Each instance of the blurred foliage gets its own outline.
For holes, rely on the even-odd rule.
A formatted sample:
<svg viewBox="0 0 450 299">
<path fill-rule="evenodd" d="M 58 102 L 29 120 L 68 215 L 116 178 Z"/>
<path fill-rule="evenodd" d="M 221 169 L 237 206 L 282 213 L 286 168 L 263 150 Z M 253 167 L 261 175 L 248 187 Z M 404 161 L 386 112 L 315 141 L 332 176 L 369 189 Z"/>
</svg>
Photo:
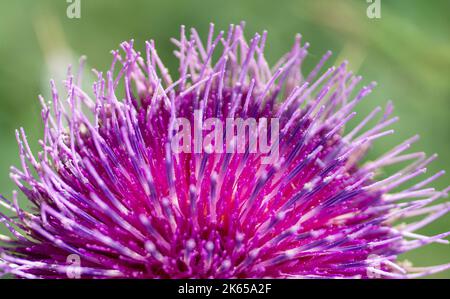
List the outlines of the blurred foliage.
<svg viewBox="0 0 450 299">
<path fill-rule="evenodd" d="M 381 19 L 369 19 L 366 15 L 367 2 L 362 0 L 279 0 L 273 1 L 251 0 L 233 0 L 127 1 L 111 0 L 81 1 L 81 19 L 69 19 L 66 15 L 67 1 L 2 0 L 0 6 L 0 192 L 9 198 L 14 187 L 8 176 L 10 165 L 20 165 L 13 131 L 21 126 L 25 128 L 33 149 L 38 150 L 38 140 L 43 135 L 37 94 L 48 95 L 48 82 L 50 78 L 61 80 L 69 63 L 76 65 L 79 56 L 87 55 L 89 66 L 101 70 L 108 68 L 111 60 L 110 49 L 116 49 L 121 41 L 135 39 L 137 46 L 143 49 L 144 41 L 150 39 L 156 40 L 158 52 L 171 70 L 176 71 L 177 63 L 172 53 L 174 49 L 168 38 L 178 35 L 180 24 L 196 27 L 201 34 L 206 34 L 210 22 L 214 22 L 217 28 L 226 29 L 230 23 L 246 22 L 247 35 L 267 29 L 269 33 L 266 51 L 268 60 L 272 63 L 291 47 L 295 33 L 300 32 L 311 45 L 306 68 L 311 68 L 328 49 L 334 50 L 335 62 L 348 58 L 351 67 L 364 77 L 363 84 L 375 80 L 379 87 L 358 107 L 361 117 L 377 105 L 383 105 L 392 98 L 401 121 L 393 127 L 397 133 L 376 144 L 369 158 L 374 158 L 401 141 L 417 133 L 421 135 L 421 141 L 413 149 L 424 150 L 427 154 L 438 153 L 440 159 L 428 168 L 428 173 L 450 169 L 450 120 L 449 116 L 450 106 L 450 20 L 448 16 L 450 1 L 382 0 Z M 416 265 L 429 265 L 450 262 L 450 247 L 443 245 L 431 245 L 404 256 Z M 450 230 L 450 219 L 448 215 L 421 231 L 426 235 Z M 448 175 L 435 183 L 436 188 L 446 188 L 449 182 Z M 450 277 L 450 270 L 433 277 Z"/>
</svg>

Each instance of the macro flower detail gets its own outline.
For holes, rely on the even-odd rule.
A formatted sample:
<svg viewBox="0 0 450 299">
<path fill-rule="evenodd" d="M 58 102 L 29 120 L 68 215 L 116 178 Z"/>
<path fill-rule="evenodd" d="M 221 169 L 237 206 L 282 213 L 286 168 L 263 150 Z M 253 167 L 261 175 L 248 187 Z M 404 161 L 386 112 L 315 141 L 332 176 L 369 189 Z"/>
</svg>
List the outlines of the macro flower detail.
<svg viewBox="0 0 450 299">
<path fill-rule="evenodd" d="M 355 116 L 354 107 L 374 89 L 375 83 L 358 88 L 361 78 L 347 69 L 347 62 L 322 71 L 332 52 L 327 52 L 312 71 L 305 74 L 301 71 L 309 46 L 297 35 L 292 49 L 271 68 L 264 57 L 266 32 L 245 40 L 243 23 L 216 34 L 212 24 L 206 42 L 193 28 L 188 35 L 182 26 L 180 40 L 173 39 L 179 64 L 177 77 L 173 78 L 158 55 L 153 41 L 147 42 L 143 55 L 134 49 L 133 41 L 121 43 L 121 51 L 113 51 L 112 67 L 105 73 L 93 70 L 98 78 L 91 92 L 81 89 L 82 62 L 76 76 L 70 71 L 64 83 L 67 92 L 62 96 L 52 81 L 52 99 L 48 103 L 41 97 L 44 132 L 39 154 L 32 153 L 23 129 L 16 131 L 22 168 L 11 167 L 11 178 L 29 201 L 31 207 L 23 207 L 14 191 L 11 201 L 2 195 L 0 204 L 10 212 L 0 215 L 0 220 L 11 235 L 0 235 L 0 273 L 22 278 L 69 278 L 76 270 L 81 278 L 415 278 L 446 270 L 450 264 L 416 268 L 398 259 L 398 255 L 431 243 L 447 243 L 448 231 L 431 237 L 414 232 L 449 212 L 450 204 L 438 200 L 446 196 L 450 188 L 440 191 L 428 186 L 431 182 L 443 175 L 443 171 L 424 178 L 425 168 L 435 157 L 406 151 L 419 138 L 415 135 L 372 161 L 365 162 L 364 157 L 376 140 L 392 133 L 388 127 L 398 119 L 392 116 L 393 106 L 389 102 L 384 109 L 377 107 L 349 130 L 347 123 Z M 231 148 L 243 142 L 245 150 L 227 151 L 224 136 L 214 135 L 213 142 L 204 148 L 216 150 L 194 150 L 195 138 L 207 139 L 213 129 L 203 129 L 188 140 L 178 140 L 186 151 L 175 151 L 172 146 L 177 132 L 176 119 L 187 119 L 192 125 L 187 132 L 194 130 L 194 124 L 213 118 L 225 124 L 228 119 L 256 120 L 258 133 L 269 138 L 270 149 L 276 149 L 277 155 L 251 151 L 252 141 L 236 137 L 231 140 Z M 407 166 L 395 174 L 383 177 L 383 168 L 406 161 Z M 235 128 L 246 136 L 254 134 L 247 122 Z"/>
</svg>

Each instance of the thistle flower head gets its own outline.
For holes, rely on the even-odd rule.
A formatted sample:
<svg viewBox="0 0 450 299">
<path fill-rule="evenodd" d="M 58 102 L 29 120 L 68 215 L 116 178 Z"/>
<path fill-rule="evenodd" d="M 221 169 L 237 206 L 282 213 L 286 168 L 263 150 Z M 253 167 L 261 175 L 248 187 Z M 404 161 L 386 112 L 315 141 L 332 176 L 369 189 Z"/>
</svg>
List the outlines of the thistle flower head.
<svg viewBox="0 0 450 299">
<path fill-rule="evenodd" d="M 298 35 L 292 48 L 272 69 L 264 58 L 266 34 L 256 35 L 249 41 L 244 38 L 242 24 L 216 35 L 212 25 L 205 43 L 194 28 L 188 35 L 182 26 L 180 40 L 174 40 L 179 67 L 174 79 L 159 58 L 153 41 L 147 42 L 144 54 L 134 51 L 133 41 L 121 43 L 121 51 L 113 51 L 112 68 L 105 73 L 94 71 L 98 78 L 91 93 L 81 88 L 81 77 L 69 74 L 65 83 L 66 95 L 59 94 L 52 81 L 52 101 L 46 102 L 41 98 L 44 135 L 40 143 L 42 150 L 36 155 L 31 152 L 23 128 L 16 133 L 20 151 L 21 169 L 12 167 L 11 177 L 30 202 L 31 208 L 21 208 L 15 192 L 11 201 L 3 197 L 1 204 L 12 213 L 1 215 L 0 220 L 10 232 L 9 236 L 0 235 L 0 272 L 26 278 L 67 278 L 76 274 L 84 278 L 256 278 L 419 277 L 449 268 L 450 264 L 424 268 L 414 268 L 398 261 L 398 255 L 433 242 L 446 243 L 447 233 L 429 237 L 414 232 L 448 212 L 449 203 L 433 204 L 450 190 L 438 191 L 427 186 L 444 172 L 420 179 L 418 183 L 403 187 L 409 180 L 423 175 L 425 168 L 435 157 L 426 158 L 423 153 L 405 153 L 417 137 L 406 140 L 373 161 L 364 162 L 364 157 L 376 140 L 392 133 L 389 126 L 398 119 L 391 116 L 393 106 L 389 102 L 385 109 L 377 108 L 350 130 L 344 127 L 354 115 L 354 107 L 371 92 L 375 84 L 359 87 L 360 78 L 347 70 L 347 63 L 321 71 L 331 52 L 326 53 L 315 68 L 307 74 L 301 72 L 308 46 Z M 384 167 L 405 161 L 410 162 L 403 170 L 387 177 L 380 176 Z M 397 221 L 422 215 L 420 220 L 399 226 Z"/>
</svg>

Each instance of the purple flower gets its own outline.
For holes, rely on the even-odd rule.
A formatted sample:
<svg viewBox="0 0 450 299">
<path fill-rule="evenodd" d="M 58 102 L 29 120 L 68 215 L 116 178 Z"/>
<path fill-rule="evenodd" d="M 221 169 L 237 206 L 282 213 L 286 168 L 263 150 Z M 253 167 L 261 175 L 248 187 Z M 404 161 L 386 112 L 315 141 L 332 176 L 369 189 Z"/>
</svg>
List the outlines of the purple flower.
<svg viewBox="0 0 450 299">
<path fill-rule="evenodd" d="M 346 62 L 322 72 L 322 67 L 332 53 L 326 53 L 311 73 L 302 74 L 300 70 L 308 49 L 298 35 L 292 49 L 271 69 L 264 57 L 266 32 L 247 41 L 243 35 L 243 24 L 215 35 L 213 25 L 204 44 L 194 28 L 188 38 L 182 26 L 180 40 L 173 40 L 179 61 L 178 78 L 172 78 L 160 59 L 152 41 L 147 43 L 144 56 L 134 50 L 132 41 L 123 43 L 120 51 L 113 51 L 113 64 L 107 73 L 97 72 L 92 95 L 81 88 L 81 77 L 69 74 L 65 84 L 67 95 L 59 95 L 52 81 L 52 101 L 47 103 L 41 97 L 44 136 L 40 143 L 43 149 L 36 155 L 31 152 L 23 128 L 16 133 L 20 151 L 21 169 L 12 167 L 11 177 L 30 202 L 31 207 L 20 208 L 15 192 L 11 201 L 3 197 L 0 203 L 15 216 L 1 215 L 0 220 L 11 233 L 8 237 L 0 235 L 0 272 L 24 278 L 237 278 L 412 278 L 427 275 L 450 268 L 450 264 L 418 269 L 398 261 L 398 255 L 430 243 L 447 243 L 449 232 L 429 237 L 414 232 L 450 211 L 449 203 L 433 204 L 450 190 L 437 191 L 427 186 L 444 172 L 407 184 L 411 179 L 421 176 L 435 156 L 428 158 L 422 153 L 404 153 L 418 137 L 406 140 L 374 161 L 364 162 L 364 157 L 375 140 L 394 132 L 387 127 L 398 119 L 391 116 L 392 106 L 389 102 L 384 111 L 379 106 L 351 130 L 345 130 L 346 123 L 356 114 L 352 110 L 371 91 L 375 84 L 356 88 L 361 78 L 348 71 Z M 236 138 L 228 140 L 225 135 L 212 134 L 211 143 L 205 146 L 205 140 L 228 119 L 245 121 L 231 129 Z M 270 153 L 276 149 L 277 155 L 269 155 L 251 140 L 255 135 L 268 137 Z M 385 167 L 405 161 L 410 164 L 388 178 L 380 175 Z M 207 119 L 215 120 L 209 130 L 204 128 Z M 193 125 L 187 129 L 177 121 L 181 119 Z M 411 217 L 415 218 L 402 225 L 397 224 Z M 184 151 L 175 150 L 181 144 Z"/>
</svg>

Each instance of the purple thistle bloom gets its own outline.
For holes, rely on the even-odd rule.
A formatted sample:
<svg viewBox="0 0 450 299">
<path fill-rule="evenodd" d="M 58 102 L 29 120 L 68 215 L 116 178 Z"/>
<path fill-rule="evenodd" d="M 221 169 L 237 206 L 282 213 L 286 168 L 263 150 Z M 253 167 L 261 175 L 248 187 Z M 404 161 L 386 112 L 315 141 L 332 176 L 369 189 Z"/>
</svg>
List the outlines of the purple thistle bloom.
<svg viewBox="0 0 450 299">
<path fill-rule="evenodd" d="M 301 66 L 307 54 L 308 43 L 302 44 L 298 35 L 292 49 L 271 69 L 264 57 L 266 33 L 255 35 L 248 43 L 243 35 L 243 25 L 238 25 L 216 35 L 212 25 L 205 44 L 194 28 L 187 37 L 183 26 L 180 40 L 173 40 L 179 62 L 179 78 L 172 79 L 159 57 L 152 41 L 147 43 L 145 56 L 134 50 L 132 41 L 121 44 L 122 51 L 114 51 L 111 69 L 105 74 L 98 72 L 92 95 L 82 90 L 80 77 L 69 74 L 65 83 L 67 96 L 61 97 L 52 81 L 52 101 L 47 103 L 41 97 L 44 136 L 40 143 L 43 150 L 36 155 L 31 152 L 23 128 L 16 133 L 20 149 L 21 169 L 12 167 L 11 177 L 32 204 L 31 209 L 21 209 L 15 192 L 11 201 L 3 197 L 0 203 L 15 215 L 0 215 L 0 220 L 10 232 L 10 236 L 0 235 L 0 273 L 26 278 L 68 278 L 77 274 L 83 278 L 368 278 L 412 278 L 427 275 L 450 268 L 449 264 L 418 269 L 398 261 L 397 255 L 434 242 L 447 243 L 448 232 L 430 237 L 413 233 L 450 211 L 449 203 L 431 204 L 446 196 L 449 188 L 439 192 L 426 186 L 441 175 L 443 171 L 402 188 L 410 180 L 423 174 L 435 155 L 427 159 L 423 153 L 405 153 L 418 136 L 405 141 L 375 160 L 366 163 L 362 161 L 374 141 L 394 132 L 387 127 L 397 120 L 389 102 L 378 121 L 379 106 L 350 131 L 344 130 L 346 124 L 355 114 L 352 109 L 375 87 L 374 83 L 356 90 L 361 78 L 348 71 L 346 62 L 321 73 L 321 68 L 332 53 L 326 53 L 310 74 L 301 74 Z M 263 163 L 263 154 L 249 151 L 250 141 L 244 152 L 175 152 L 171 146 L 174 136 L 176 118 L 186 118 L 192 123 L 195 111 L 200 111 L 201 119 L 216 118 L 225 123 L 227 118 L 253 119 L 257 121 L 271 119 L 267 132 L 274 127 L 273 119 L 279 119 L 279 135 L 272 147 L 278 146 L 279 155 L 269 163 Z M 388 177 L 379 177 L 381 168 L 409 160 L 409 166 Z M 421 220 L 397 226 L 398 221 L 423 215 Z M 202 130 L 200 138 L 206 138 L 207 132 Z M 377 122 L 370 128 L 366 128 L 369 122 Z"/>
</svg>

